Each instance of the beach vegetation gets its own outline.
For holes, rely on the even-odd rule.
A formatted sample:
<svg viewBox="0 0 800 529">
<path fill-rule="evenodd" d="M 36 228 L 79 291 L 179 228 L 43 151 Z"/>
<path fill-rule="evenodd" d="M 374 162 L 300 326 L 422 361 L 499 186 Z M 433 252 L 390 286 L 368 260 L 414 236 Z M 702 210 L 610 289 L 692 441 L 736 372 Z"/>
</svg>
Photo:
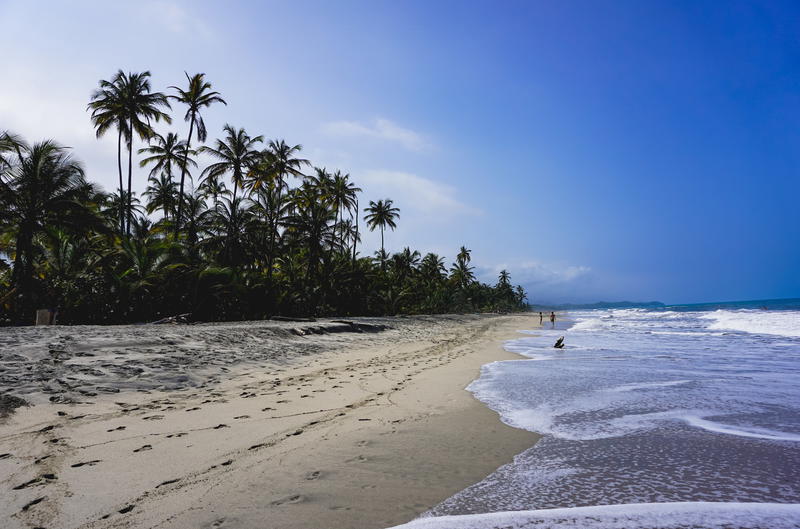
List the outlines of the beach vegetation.
<svg viewBox="0 0 800 529">
<path fill-rule="evenodd" d="M 345 171 L 316 167 L 302 156 L 303 146 L 248 133 L 244 128 L 225 125 L 218 139 L 210 139 L 201 111 L 216 103 L 228 104 L 202 74 L 186 75 L 188 85 L 169 96 L 151 89 L 149 72 L 129 73 L 120 70 L 108 80 L 101 80 L 87 107 L 98 138 L 113 131 L 117 141 L 117 189 L 106 192 L 90 181 L 73 151 L 51 139 L 32 144 L 10 131 L 0 132 L 0 324 L 32 324 L 36 308 L 58 309 L 60 323 L 107 324 L 146 322 L 188 312 L 193 320 L 211 321 L 266 318 L 273 316 L 379 315 L 520 310 L 527 308 L 525 290 L 512 284 L 510 274 L 504 269 L 493 286 L 477 280 L 470 250 L 462 246 L 449 268 L 444 257 L 407 248 L 389 251 L 385 231 L 397 228 L 402 213 L 390 197 L 366 201 L 354 178 Z M 183 105 L 188 132 L 184 141 L 179 130 L 156 131 L 155 124 L 172 125 L 170 101 Z M 381 233 L 381 248 L 372 256 L 360 253 L 362 226 Z M 147 142 L 135 151 L 148 184 L 140 195 L 134 191 L 134 139 Z"/>
</svg>

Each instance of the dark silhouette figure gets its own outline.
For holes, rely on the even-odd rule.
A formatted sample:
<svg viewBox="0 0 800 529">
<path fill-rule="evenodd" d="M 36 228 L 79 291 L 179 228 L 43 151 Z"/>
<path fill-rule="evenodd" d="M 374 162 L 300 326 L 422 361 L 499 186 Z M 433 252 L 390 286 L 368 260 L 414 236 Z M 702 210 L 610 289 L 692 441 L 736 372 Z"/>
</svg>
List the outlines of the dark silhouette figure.
<svg viewBox="0 0 800 529">
<path fill-rule="evenodd" d="M 551 311 L 550 320 L 552 328 L 554 328 L 555 324 L 556 317 L 553 311 L 552 313 Z"/>
</svg>

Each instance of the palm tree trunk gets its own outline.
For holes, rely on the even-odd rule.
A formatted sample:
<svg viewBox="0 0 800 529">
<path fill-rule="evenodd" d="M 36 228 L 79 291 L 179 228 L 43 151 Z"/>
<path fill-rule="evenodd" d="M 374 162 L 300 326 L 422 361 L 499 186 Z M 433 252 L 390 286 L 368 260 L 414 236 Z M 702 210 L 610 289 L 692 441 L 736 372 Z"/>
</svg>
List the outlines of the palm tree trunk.
<svg viewBox="0 0 800 529">
<path fill-rule="evenodd" d="M 385 258 L 384 239 L 384 227 L 385 226 L 381 225 L 381 262 L 382 270 L 385 270 Z"/>
<path fill-rule="evenodd" d="M 353 253 L 352 251 L 353 256 L 352 260 L 355 267 L 356 256 L 357 252 L 357 245 L 359 234 L 359 227 L 358 220 L 359 222 L 358 211 L 359 213 L 358 205 L 358 201 L 356 198 L 355 213 L 354 215 L 355 219 L 355 236 L 353 242 Z"/>
<path fill-rule="evenodd" d="M 276 210 L 274 218 L 274 224 L 271 231 L 270 236 L 269 264 L 268 271 L 268 284 L 272 286 L 273 264 L 275 249 L 275 240 L 277 236 L 279 215 L 280 216 L 282 193 L 282 187 L 283 183 L 281 173 L 278 176 L 278 183 L 276 205 Z"/>
<path fill-rule="evenodd" d="M 132 118 L 130 121 L 130 135 L 128 141 L 129 158 L 128 163 L 128 177 L 127 214 L 127 227 L 126 234 L 130 235 L 131 222 L 132 218 L 132 153 L 133 135 Z"/>
<path fill-rule="evenodd" d="M 182 169 L 178 202 L 178 209 L 175 221 L 175 235 L 178 233 L 181 220 L 185 177 L 188 160 L 188 155 L 191 143 L 191 142 L 195 120 L 195 116 L 193 113 L 190 122 L 190 129 L 186 147 L 186 151 L 184 157 L 184 161 Z"/>
<path fill-rule="evenodd" d="M 124 234 L 125 228 L 124 213 L 125 209 L 123 200 L 124 190 L 121 156 L 121 151 L 122 129 L 118 128 L 118 148 L 117 152 L 119 183 L 119 196 L 120 200 L 119 213 L 120 231 L 120 235 Z"/>
</svg>

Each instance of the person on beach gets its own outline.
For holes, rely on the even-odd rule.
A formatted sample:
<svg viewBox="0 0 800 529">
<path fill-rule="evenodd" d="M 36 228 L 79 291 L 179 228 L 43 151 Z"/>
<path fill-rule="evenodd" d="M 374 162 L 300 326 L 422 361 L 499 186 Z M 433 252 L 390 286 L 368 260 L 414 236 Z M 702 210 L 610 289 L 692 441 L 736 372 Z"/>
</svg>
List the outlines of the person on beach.
<svg viewBox="0 0 800 529">
<path fill-rule="evenodd" d="M 542 324 L 543 320 L 543 315 L 542 311 L 539 311 L 540 321 L 540 325 Z"/>
<path fill-rule="evenodd" d="M 556 317 L 554 312 L 551 312 L 550 319 L 551 324 L 553 328 L 554 328 Z"/>
</svg>

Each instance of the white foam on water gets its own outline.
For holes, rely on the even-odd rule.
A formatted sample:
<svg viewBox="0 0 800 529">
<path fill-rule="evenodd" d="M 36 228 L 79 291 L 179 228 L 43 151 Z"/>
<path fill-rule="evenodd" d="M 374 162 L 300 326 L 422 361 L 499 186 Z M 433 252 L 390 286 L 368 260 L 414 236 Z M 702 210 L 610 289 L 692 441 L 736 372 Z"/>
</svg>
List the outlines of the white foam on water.
<svg viewBox="0 0 800 529">
<path fill-rule="evenodd" d="M 711 321 L 707 328 L 717 330 L 727 330 L 745 332 L 755 334 L 763 334 L 794 337 L 800 337 L 800 311 L 732 310 L 719 310 L 699 316 L 700 318 Z"/>
<path fill-rule="evenodd" d="M 718 502 L 676 502 L 672 503 L 645 503 L 502 512 L 456 516 L 447 516 L 420 518 L 392 529 L 622 529 L 680 529 L 700 527 L 708 529 L 787 529 L 800 527 L 800 504 Z"/>
<path fill-rule="evenodd" d="M 718 433 L 750 438 L 777 441 L 781 441 L 800 442 L 800 435 L 796 434 L 761 428 L 745 427 L 737 427 L 712 421 L 695 416 L 686 416 L 682 418 L 690 425 L 701 428 L 705 430 Z"/>
</svg>

